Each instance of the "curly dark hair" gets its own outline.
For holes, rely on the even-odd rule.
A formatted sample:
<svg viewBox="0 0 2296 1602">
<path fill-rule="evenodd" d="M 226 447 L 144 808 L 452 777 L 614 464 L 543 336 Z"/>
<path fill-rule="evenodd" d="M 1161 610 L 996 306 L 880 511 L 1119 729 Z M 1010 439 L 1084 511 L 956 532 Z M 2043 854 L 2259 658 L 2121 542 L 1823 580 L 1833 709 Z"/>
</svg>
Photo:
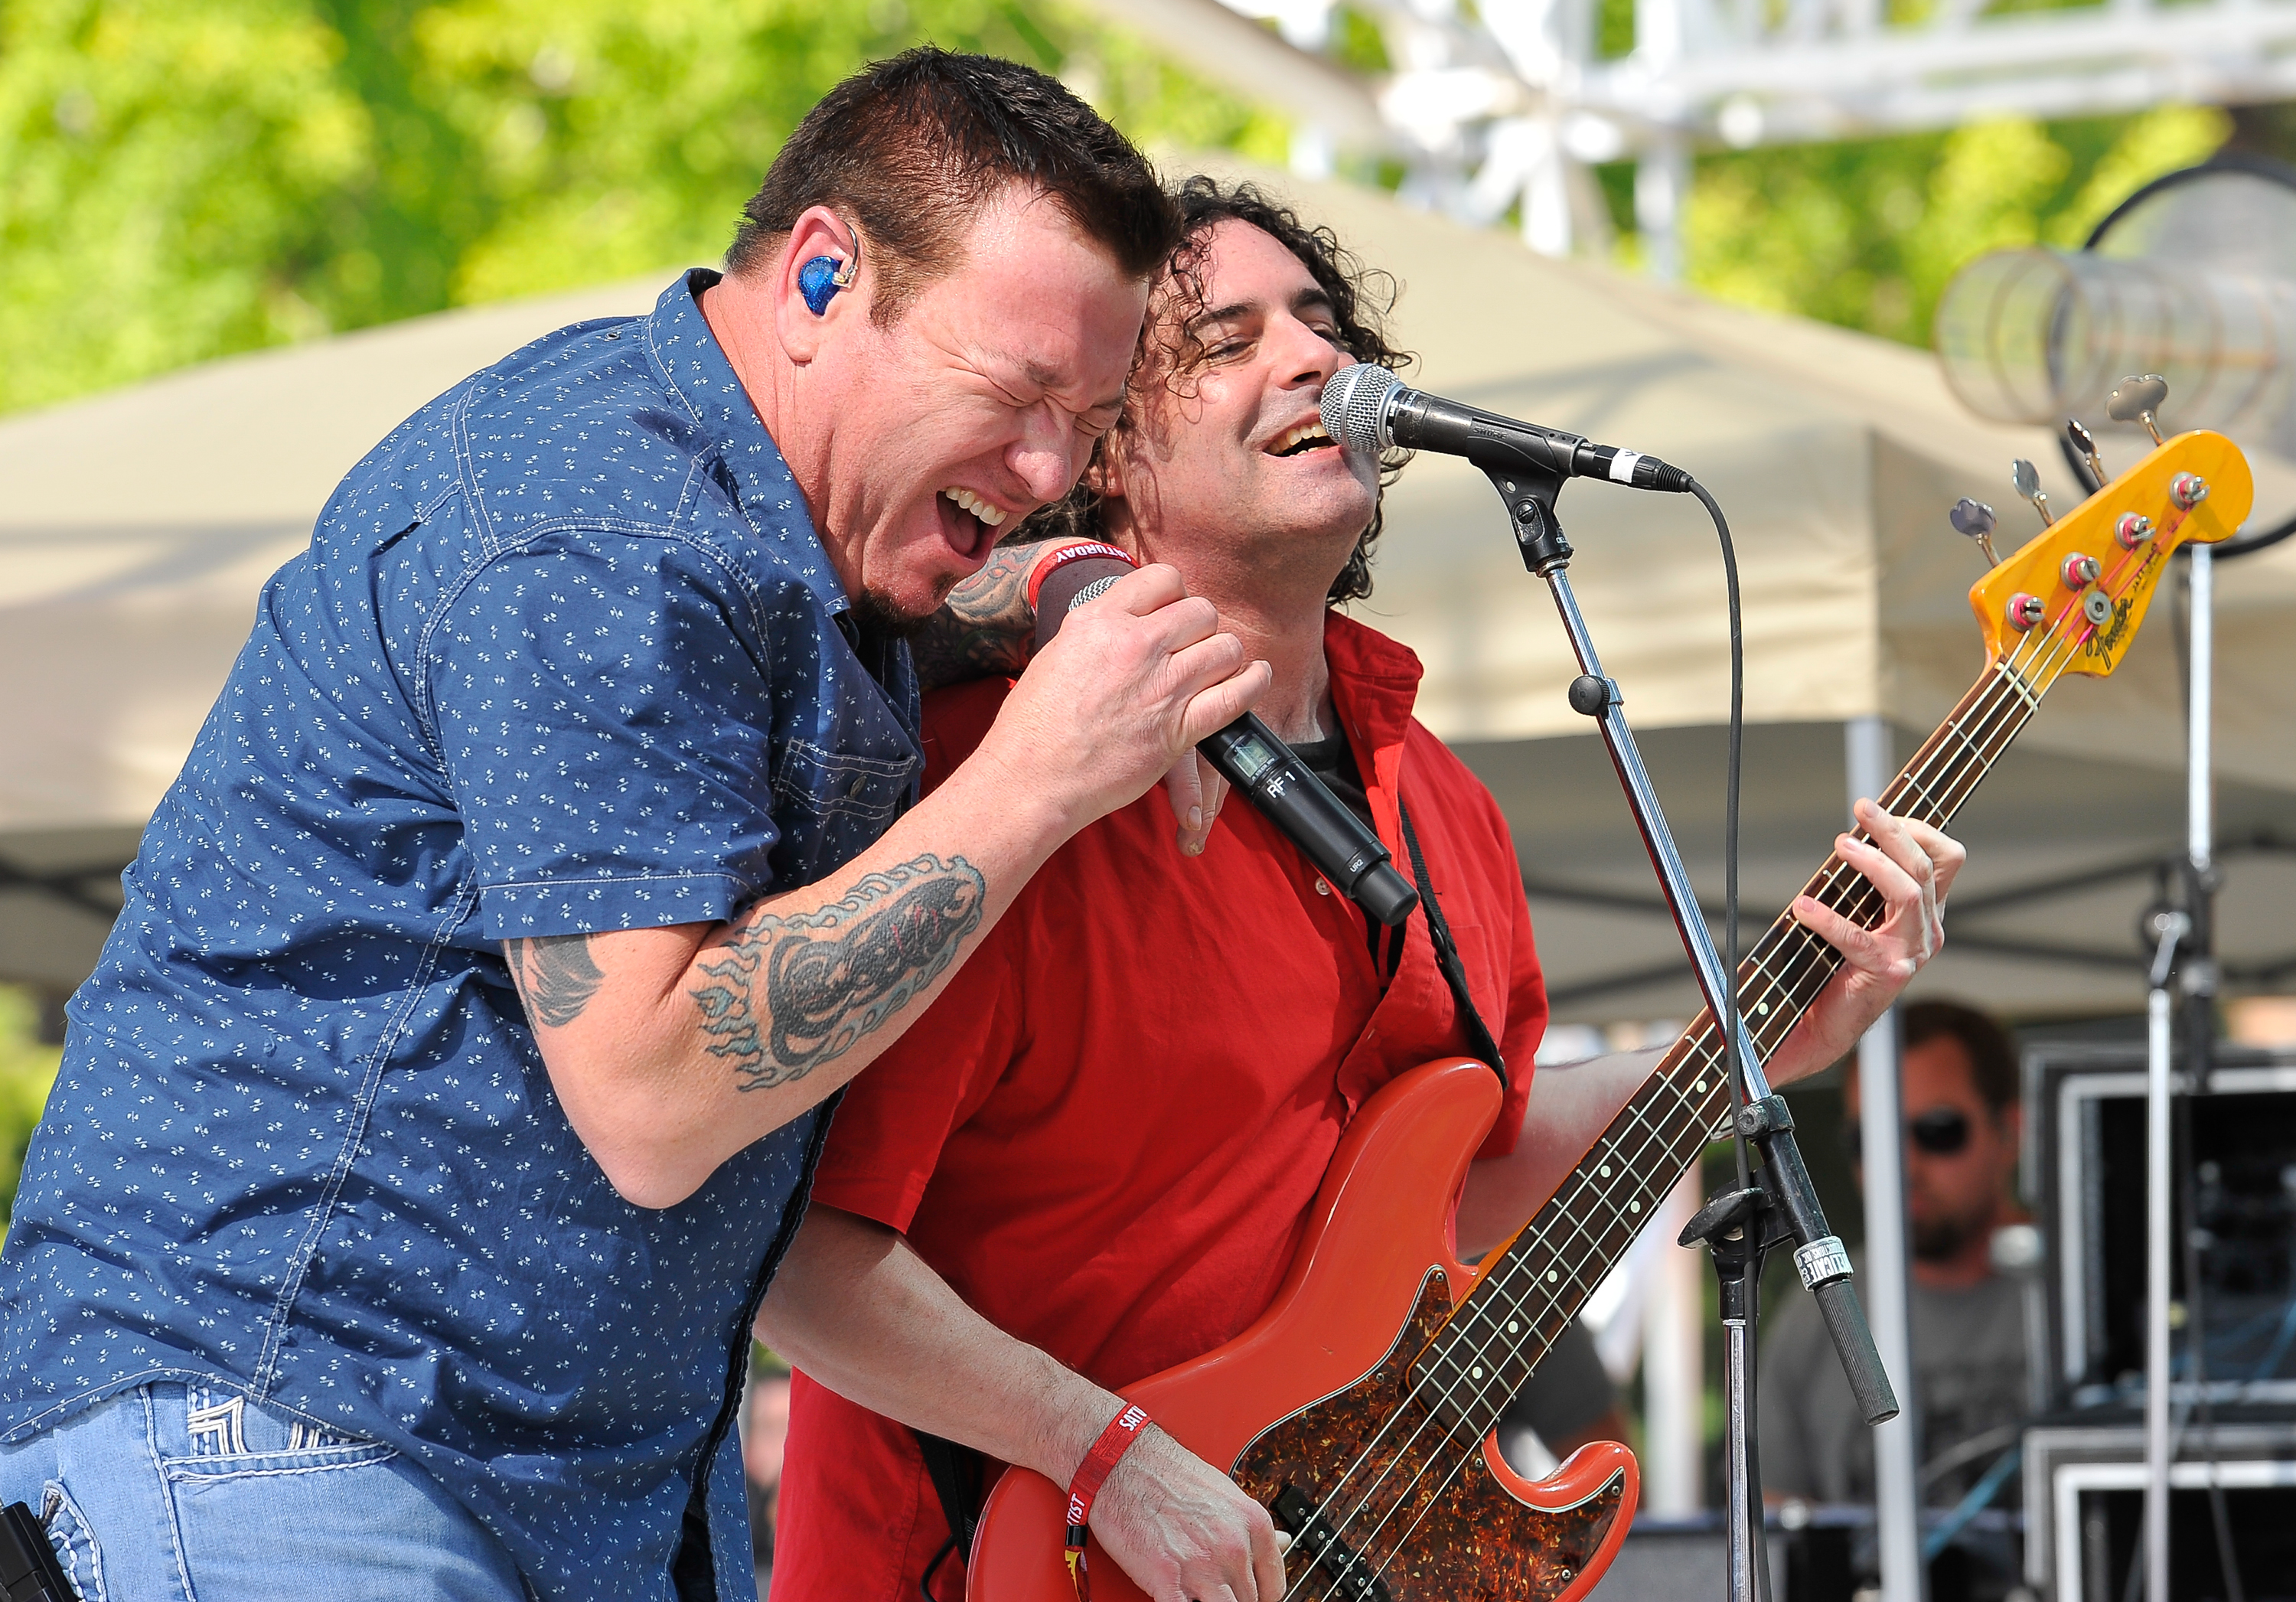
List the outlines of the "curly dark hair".
<svg viewBox="0 0 2296 1602">
<path fill-rule="evenodd" d="M 1204 299 L 1198 268 L 1211 230 L 1219 222 L 1232 220 L 1257 228 L 1279 242 L 1299 259 L 1329 298 L 1342 346 L 1357 360 L 1400 369 L 1414 358 L 1389 342 L 1383 323 L 1398 294 L 1392 275 L 1366 266 L 1342 246 L 1330 226 L 1309 225 L 1248 181 L 1226 185 L 1200 174 L 1186 180 L 1173 195 L 1183 222 L 1184 238 L 1166 262 L 1156 309 L 1145 325 L 1131 394 L 1117 430 L 1138 430 L 1140 382 L 1159 373 L 1165 387 L 1180 394 L 1201 366 L 1203 349 L 1190 326 Z M 1007 543 L 1064 537 L 1103 538 L 1103 499 L 1081 481 L 1068 497 L 1033 513 L 1007 538 Z M 1409 459 L 1409 452 L 1390 449 L 1381 457 L 1380 504 L 1326 596 L 1332 605 L 1367 597 L 1372 594 L 1371 559 L 1383 521 L 1383 493 Z"/>
</svg>

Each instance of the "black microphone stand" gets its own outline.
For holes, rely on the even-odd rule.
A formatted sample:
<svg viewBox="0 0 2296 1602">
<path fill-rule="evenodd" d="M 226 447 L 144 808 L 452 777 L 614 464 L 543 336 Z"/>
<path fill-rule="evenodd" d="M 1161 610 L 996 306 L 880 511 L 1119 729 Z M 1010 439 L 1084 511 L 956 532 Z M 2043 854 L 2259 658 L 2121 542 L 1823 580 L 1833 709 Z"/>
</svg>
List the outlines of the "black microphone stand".
<svg viewBox="0 0 2296 1602">
<path fill-rule="evenodd" d="M 1709 1203 L 1682 1233 L 1681 1245 L 1707 1240 L 1721 1282 L 1726 1338 L 1727 1548 L 1733 1602 L 1760 1602 L 1767 1588 L 1761 1568 L 1761 1507 L 1753 1411 L 1759 1277 L 1767 1247 L 1792 1239 L 1799 1277 L 1815 1294 L 1855 1396 L 1869 1425 L 1896 1416 L 1898 1406 L 1850 1282 L 1850 1264 L 1841 1242 L 1831 1233 L 1796 1143 L 1786 1103 L 1771 1090 L 1739 1024 L 1732 976 L 1726 973 L 1626 718 L 1617 684 L 1605 677 L 1566 572 L 1572 551 L 1554 511 L 1564 478 L 1559 473 L 1513 464 L 1483 469 L 1503 498 L 1526 567 L 1546 582 L 1581 670 L 1569 690 L 1572 709 L 1596 719 L 1708 1007 L 1719 1026 L 1731 1031 L 1725 1055 L 1735 1068 L 1737 1130 L 1763 1157 L 1755 1185 L 1726 1190 Z"/>
</svg>

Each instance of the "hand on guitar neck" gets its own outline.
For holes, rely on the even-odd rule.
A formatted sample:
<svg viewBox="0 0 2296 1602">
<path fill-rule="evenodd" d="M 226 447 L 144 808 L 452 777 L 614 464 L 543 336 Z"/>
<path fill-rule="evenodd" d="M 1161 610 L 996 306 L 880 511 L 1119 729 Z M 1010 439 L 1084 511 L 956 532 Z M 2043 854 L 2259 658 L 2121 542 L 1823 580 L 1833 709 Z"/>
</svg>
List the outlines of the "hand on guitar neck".
<svg viewBox="0 0 2296 1602">
<path fill-rule="evenodd" d="M 1866 838 L 1846 832 L 1835 839 L 1836 854 L 1880 892 L 1887 908 L 1876 925 L 1868 930 L 1808 894 L 1799 896 L 1789 909 L 1793 918 L 1838 949 L 1845 961 L 1764 1067 L 1773 1087 L 1782 1087 L 1820 1071 L 1848 1052 L 1943 943 L 1942 907 L 1965 858 L 1963 846 L 1934 826 L 1893 816 L 1871 801 L 1860 801 L 1856 814 Z M 1514 1152 L 1472 1164 L 1456 1215 L 1460 1251 L 1471 1260 L 1505 1242 L 1549 1197 L 1655 1068 L 1662 1053 L 1653 1050 L 1617 1054 L 1537 1072 Z"/>
</svg>

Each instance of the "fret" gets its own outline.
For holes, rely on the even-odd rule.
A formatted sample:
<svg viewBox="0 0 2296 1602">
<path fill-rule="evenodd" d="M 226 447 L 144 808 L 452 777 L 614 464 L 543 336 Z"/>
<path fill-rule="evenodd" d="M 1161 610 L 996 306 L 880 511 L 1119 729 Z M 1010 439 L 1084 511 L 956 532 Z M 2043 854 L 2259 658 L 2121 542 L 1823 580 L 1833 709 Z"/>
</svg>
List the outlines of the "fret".
<svg viewBox="0 0 2296 1602">
<path fill-rule="evenodd" d="M 1902 777 L 1886 792 L 1882 805 L 1895 815 L 1906 817 L 1908 810 L 1903 804 L 1905 793 L 1914 793 L 1922 804 L 1922 811 L 1926 814 L 1941 814 L 1948 810 L 1930 795 L 1927 786 L 1907 775 Z"/>
<path fill-rule="evenodd" d="M 1969 771 L 1956 779 L 1954 809 L 1971 793 L 2021 728 L 2024 718 L 2003 719 L 1984 732 L 1982 744 L 1977 747 L 1974 760 Z"/>
<path fill-rule="evenodd" d="M 1957 752 L 1948 758 L 1941 776 L 1949 791 L 1956 769 L 1964 759 L 1974 762 L 1981 768 L 1989 765 L 1990 760 L 1979 742 L 1972 738 L 1971 730 L 1957 720 L 1948 725 L 1941 733 L 1949 735 L 1953 743 L 1959 748 Z M 1932 802 L 1932 809 L 1942 815 L 1951 809 L 1950 806 Z"/>
<path fill-rule="evenodd" d="M 2024 703 L 2029 712 L 2038 709 L 2038 697 L 2005 660 L 1998 665 L 1997 671 L 1998 680 L 2015 693 Z"/>
</svg>

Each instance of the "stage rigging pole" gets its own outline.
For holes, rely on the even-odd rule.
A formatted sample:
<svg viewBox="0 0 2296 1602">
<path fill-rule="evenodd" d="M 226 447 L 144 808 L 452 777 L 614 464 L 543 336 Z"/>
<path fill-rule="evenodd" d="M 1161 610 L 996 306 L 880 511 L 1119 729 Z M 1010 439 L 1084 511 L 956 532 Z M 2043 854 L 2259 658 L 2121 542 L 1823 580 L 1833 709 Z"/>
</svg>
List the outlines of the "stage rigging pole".
<svg viewBox="0 0 2296 1602">
<path fill-rule="evenodd" d="M 2169 996 L 2162 965 L 2156 965 L 2150 1015 L 2147 1088 L 2147 1244 L 2145 1460 L 2144 1542 L 2145 1602 L 2169 1602 L 2169 1499 L 2172 1459 L 2170 1286 L 2174 1228 Z M 2192 1093 L 2205 1089 L 2211 1063 L 2217 981 L 2211 914 L 2214 887 L 2212 783 L 2213 551 L 2207 545 L 2194 545 L 2188 555 L 2188 827 L 2184 900 L 2176 973 L 2181 1000 L 2186 1084 Z M 2187 1342 L 2202 1339 L 2199 1329 L 2188 1327 Z"/>
<path fill-rule="evenodd" d="M 1866 1227 L 1864 1295 L 1877 1351 L 1898 1387 L 1902 1412 L 1874 1428 L 1874 1442 L 1880 1578 L 1883 1602 L 1923 1602 L 1927 1573 L 1921 1556 L 1919 1412 L 1910 1334 L 1910 1290 L 1904 1181 L 1903 1115 L 1898 1015 L 1894 1006 L 1874 1023 L 1859 1042 L 1855 1066 L 1860 1089 L 1860 1154 Z M 1889 725 L 1879 716 L 1866 716 L 1844 724 L 1849 800 L 1879 799 L 1895 772 Z"/>
</svg>

